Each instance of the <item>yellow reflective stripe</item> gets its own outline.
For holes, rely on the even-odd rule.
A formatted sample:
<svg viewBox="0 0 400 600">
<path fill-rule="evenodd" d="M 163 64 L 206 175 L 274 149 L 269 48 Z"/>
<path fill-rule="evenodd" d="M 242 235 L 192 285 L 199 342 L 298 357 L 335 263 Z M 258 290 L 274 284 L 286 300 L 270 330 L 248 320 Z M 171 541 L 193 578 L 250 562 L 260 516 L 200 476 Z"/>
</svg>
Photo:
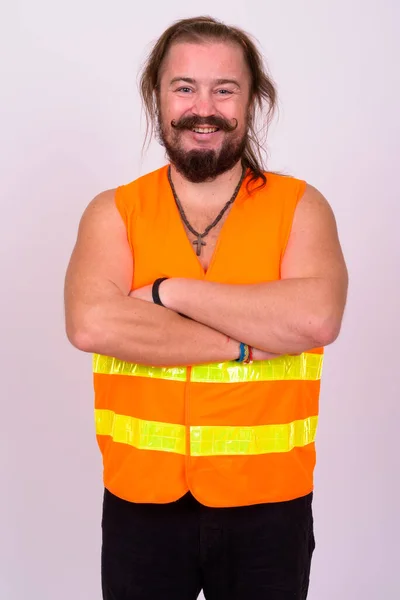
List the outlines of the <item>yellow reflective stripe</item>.
<svg viewBox="0 0 400 600">
<path fill-rule="evenodd" d="M 269 361 L 256 361 L 251 364 L 241 364 L 234 362 L 228 362 L 193 366 L 191 373 L 191 382 L 215 383 L 233 383 L 267 381 L 296 380 L 319 380 L 321 376 L 323 363 L 323 354 L 304 353 L 299 356 L 283 356 Z M 95 354 L 93 358 L 93 373 L 134 376 L 186 382 L 187 372 L 186 367 L 154 367 L 125 362 L 114 358 Z"/>
<path fill-rule="evenodd" d="M 194 456 L 239 455 L 251 455 L 288 452 L 297 447 L 302 447 L 314 442 L 317 428 L 318 417 L 314 416 L 302 420 L 298 420 L 287 424 L 267 425 L 250 427 L 214 426 L 190 426 L 190 454 Z M 141 449 L 171 452 L 185 455 L 186 427 L 182 425 L 142 420 L 135 417 L 120 415 L 108 410 L 96 409 L 95 413 L 96 431 L 97 435 L 111 436 L 114 442 L 123 443 Z"/>
<path fill-rule="evenodd" d="M 113 375 L 123 375 L 162 379 L 178 381 L 186 381 L 186 375 L 187 371 L 186 367 L 155 367 L 126 362 L 118 359 L 102 355 L 94 354 L 93 359 L 93 372 L 97 373 Z"/>
<path fill-rule="evenodd" d="M 267 425 L 252 427 L 210 426 L 191 427 L 191 447 L 190 452 L 192 456 L 239 455 L 253 455 L 288 452 L 297 447 L 302 447 L 314 442 L 317 428 L 318 417 L 314 416 L 302 420 L 298 420 L 287 424 Z"/>
<path fill-rule="evenodd" d="M 250 364 L 240 364 L 233 362 L 228 362 L 215 364 L 195 366 L 192 368 L 191 379 L 192 382 L 233 383 L 248 382 L 269 381 L 292 380 L 317 380 L 321 378 L 323 359 L 323 354 L 304 353 L 298 356 L 291 356 L 287 355 L 275 359 L 264 361 L 257 361 Z"/>
<path fill-rule="evenodd" d="M 185 454 L 186 439 L 185 434 L 185 426 L 181 425 L 142 420 L 135 417 L 120 415 L 108 410 L 102 410 L 96 409 L 95 414 L 96 434 L 111 436 L 114 442 L 126 444 L 139 449 L 178 453 L 179 454 Z"/>
</svg>

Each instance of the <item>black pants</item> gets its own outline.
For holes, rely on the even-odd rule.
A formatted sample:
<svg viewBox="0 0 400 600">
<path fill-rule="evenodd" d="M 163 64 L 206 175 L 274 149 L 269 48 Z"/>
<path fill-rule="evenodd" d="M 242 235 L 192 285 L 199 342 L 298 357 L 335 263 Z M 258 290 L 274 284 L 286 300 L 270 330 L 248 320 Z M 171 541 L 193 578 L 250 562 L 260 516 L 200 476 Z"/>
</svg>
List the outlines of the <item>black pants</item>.
<svg viewBox="0 0 400 600">
<path fill-rule="evenodd" d="M 233 508 L 209 508 L 198 503 L 190 493 L 174 503 L 161 505 L 128 503 L 105 490 L 103 510 L 102 585 L 104 600 L 195 600 L 202 589 L 207 600 L 304 600 L 307 596 L 311 559 L 314 547 L 312 508 L 312 494 L 293 501 Z"/>
</svg>

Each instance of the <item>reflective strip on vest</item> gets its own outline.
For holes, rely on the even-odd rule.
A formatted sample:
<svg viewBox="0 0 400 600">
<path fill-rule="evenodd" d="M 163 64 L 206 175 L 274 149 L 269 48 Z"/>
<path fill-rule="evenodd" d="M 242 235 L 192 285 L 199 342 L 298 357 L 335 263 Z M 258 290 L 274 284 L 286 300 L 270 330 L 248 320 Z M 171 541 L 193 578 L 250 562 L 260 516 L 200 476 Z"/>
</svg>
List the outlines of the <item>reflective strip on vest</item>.
<svg viewBox="0 0 400 600">
<path fill-rule="evenodd" d="M 304 419 L 298 420 L 285 424 L 254 426 L 190 426 L 190 455 L 195 456 L 238 455 L 252 455 L 288 452 L 297 447 L 303 447 L 315 441 L 318 417 L 314 416 Z M 135 417 L 120 415 L 108 410 L 96 409 L 95 413 L 96 431 L 97 435 L 110 436 L 114 442 L 122 443 L 144 450 L 152 450 L 185 454 L 186 442 L 186 427 L 181 425 L 142 420 Z"/>
<path fill-rule="evenodd" d="M 321 379 L 323 360 L 323 354 L 304 353 L 298 356 L 283 356 L 275 359 L 264 361 L 256 361 L 250 364 L 244 364 L 233 362 L 229 362 L 192 366 L 190 382 L 207 383 L 232 383 L 289 380 L 317 380 Z M 126 362 L 111 357 L 95 354 L 93 358 L 93 373 L 143 377 L 186 382 L 187 378 L 187 367 L 155 367 Z"/>
<path fill-rule="evenodd" d="M 142 420 L 135 417 L 120 415 L 108 410 L 103 410 L 95 409 L 95 417 L 96 431 L 97 435 L 102 435 L 111 436 L 114 442 L 126 444 L 139 449 L 148 450 L 154 450 L 181 454 L 185 454 L 186 439 L 185 426 L 181 425 Z"/>
<path fill-rule="evenodd" d="M 190 427 L 191 455 L 196 456 L 227 455 L 253 455 L 288 452 L 297 447 L 303 447 L 315 441 L 318 417 L 315 416 L 285 424 L 264 425 L 252 427 L 234 426 L 198 426 Z"/>
</svg>

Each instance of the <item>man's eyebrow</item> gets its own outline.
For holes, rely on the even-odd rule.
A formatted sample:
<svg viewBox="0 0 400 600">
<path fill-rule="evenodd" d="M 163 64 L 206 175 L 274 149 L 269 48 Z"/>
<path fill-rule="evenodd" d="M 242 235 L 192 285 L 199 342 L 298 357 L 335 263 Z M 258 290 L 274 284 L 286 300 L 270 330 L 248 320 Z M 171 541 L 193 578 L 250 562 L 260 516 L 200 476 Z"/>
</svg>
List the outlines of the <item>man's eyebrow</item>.
<svg viewBox="0 0 400 600">
<path fill-rule="evenodd" d="M 224 78 L 223 79 L 219 79 L 215 80 L 215 81 L 217 85 L 232 84 L 237 85 L 235 86 L 240 87 L 240 85 L 238 81 L 234 79 L 230 79 Z"/>
<path fill-rule="evenodd" d="M 240 88 L 240 85 L 238 81 L 234 79 L 222 78 L 214 80 L 216 81 L 213 82 L 217 85 L 233 84 Z M 171 85 L 179 81 L 184 82 L 191 84 L 195 84 L 197 82 L 192 78 L 180 76 L 179 76 L 174 78 L 170 81 L 170 85 Z"/>
<path fill-rule="evenodd" d="M 178 77 L 173 78 L 170 82 L 171 85 L 175 83 L 180 81 L 192 84 L 196 83 L 195 82 L 195 80 L 191 78 L 178 76 Z"/>
</svg>

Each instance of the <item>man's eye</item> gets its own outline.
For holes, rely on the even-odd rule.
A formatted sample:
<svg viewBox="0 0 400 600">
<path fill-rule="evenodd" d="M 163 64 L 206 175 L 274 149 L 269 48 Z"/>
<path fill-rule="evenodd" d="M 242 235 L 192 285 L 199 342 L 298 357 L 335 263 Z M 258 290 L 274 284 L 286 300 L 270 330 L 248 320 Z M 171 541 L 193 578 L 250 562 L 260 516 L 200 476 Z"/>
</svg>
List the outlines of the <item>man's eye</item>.
<svg viewBox="0 0 400 600">
<path fill-rule="evenodd" d="M 223 89 L 221 89 L 217 91 L 218 94 L 223 95 L 231 95 L 233 92 L 229 90 Z"/>
<path fill-rule="evenodd" d="M 178 92 L 191 92 L 192 90 L 190 88 L 186 87 L 182 87 L 177 89 Z"/>
</svg>

